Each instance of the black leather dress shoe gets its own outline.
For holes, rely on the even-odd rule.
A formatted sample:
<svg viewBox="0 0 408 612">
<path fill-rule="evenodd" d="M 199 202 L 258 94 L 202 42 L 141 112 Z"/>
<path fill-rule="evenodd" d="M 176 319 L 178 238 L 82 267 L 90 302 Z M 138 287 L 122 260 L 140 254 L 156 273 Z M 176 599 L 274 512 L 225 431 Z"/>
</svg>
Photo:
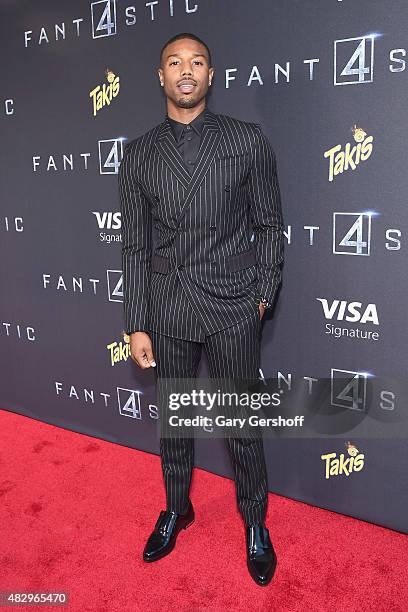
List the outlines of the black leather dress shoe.
<svg viewBox="0 0 408 612">
<path fill-rule="evenodd" d="M 144 561 L 149 562 L 155 561 L 169 554 L 174 548 L 178 534 L 181 529 L 185 529 L 194 522 L 194 509 L 190 500 L 186 513 L 182 514 L 170 511 L 161 511 L 155 527 L 148 540 L 144 549 L 143 556 Z"/>
<path fill-rule="evenodd" d="M 270 539 L 268 529 L 260 523 L 257 523 L 246 527 L 247 553 L 247 566 L 252 577 L 257 584 L 264 586 L 270 582 L 274 574 L 277 563 L 277 558 Z"/>
</svg>

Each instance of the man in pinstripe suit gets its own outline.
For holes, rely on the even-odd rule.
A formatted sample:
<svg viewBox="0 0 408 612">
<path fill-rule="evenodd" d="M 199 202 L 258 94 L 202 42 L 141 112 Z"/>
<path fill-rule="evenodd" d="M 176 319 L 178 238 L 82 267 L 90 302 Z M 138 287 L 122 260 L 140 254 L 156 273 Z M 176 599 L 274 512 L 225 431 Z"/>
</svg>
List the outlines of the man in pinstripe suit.
<svg viewBox="0 0 408 612">
<path fill-rule="evenodd" d="M 272 305 L 280 282 L 283 257 L 283 223 L 275 155 L 259 124 L 237 120 L 227 115 L 213 113 L 206 105 L 206 95 L 214 77 L 209 48 L 200 38 L 184 32 L 169 40 L 162 48 L 158 76 L 166 96 L 167 114 L 163 122 L 126 145 L 119 173 L 119 183 L 123 237 L 124 310 L 132 357 L 141 369 L 155 367 L 158 378 L 195 378 L 203 346 L 206 353 L 211 378 L 255 379 L 259 376 L 261 319 L 265 309 Z M 251 439 L 228 438 L 227 443 L 234 468 L 238 506 L 246 526 L 247 564 L 252 578 L 261 586 L 271 581 L 276 565 L 276 556 L 264 523 L 267 504 L 267 476 L 261 436 Z M 144 550 L 144 561 L 156 561 L 174 548 L 179 531 L 194 522 L 194 512 L 189 496 L 194 453 L 193 439 L 160 438 L 160 450 L 168 507 L 161 513 Z"/>
</svg>

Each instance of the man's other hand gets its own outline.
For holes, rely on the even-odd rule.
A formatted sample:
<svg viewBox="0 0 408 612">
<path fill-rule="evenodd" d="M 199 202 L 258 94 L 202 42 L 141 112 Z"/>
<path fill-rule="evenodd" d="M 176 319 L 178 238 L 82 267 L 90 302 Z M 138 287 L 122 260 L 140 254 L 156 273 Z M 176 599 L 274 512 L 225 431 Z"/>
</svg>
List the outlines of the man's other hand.
<svg viewBox="0 0 408 612">
<path fill-rule="evenodd" d="M 151 340 L 149 335 L 145 332 L 139 331 L 141 332 L 135 332 L 130 335 L 130 349 L 131 357 L 140 368 L 145 369 L 156 366 L 156 363 L 154 359 Z"/>
<path fill-rule="evenodd" d="M 261 303 L 259 303 L 259 308 L 260 318 L 262 321 L 262 318 L 266 309 L 264 305 Z"/>
</svg>

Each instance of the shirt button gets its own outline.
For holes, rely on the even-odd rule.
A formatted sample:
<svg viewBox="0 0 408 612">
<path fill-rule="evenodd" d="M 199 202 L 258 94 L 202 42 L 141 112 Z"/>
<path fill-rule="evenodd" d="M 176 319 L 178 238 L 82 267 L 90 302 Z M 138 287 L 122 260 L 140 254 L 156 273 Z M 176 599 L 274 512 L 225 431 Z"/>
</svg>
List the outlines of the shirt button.
<svg viewBox="0 0 408 612">
<path fill-rule="evenodd" d="M 191 126 L 189 125 L 187 125 L 186 128 L 186 130 L 191 130 Z"/>
<path fill-rule="evenodd" d="M 189 159 L 187 163 L 191 165 L 193 162 L 190 160 Z"/>
<path fill-rule="evenodd" d="M 192 140 L 192 137 L 188 136 L 190 137 L 187 137 L 187 140 L 190 141 Z"/>
</svg>

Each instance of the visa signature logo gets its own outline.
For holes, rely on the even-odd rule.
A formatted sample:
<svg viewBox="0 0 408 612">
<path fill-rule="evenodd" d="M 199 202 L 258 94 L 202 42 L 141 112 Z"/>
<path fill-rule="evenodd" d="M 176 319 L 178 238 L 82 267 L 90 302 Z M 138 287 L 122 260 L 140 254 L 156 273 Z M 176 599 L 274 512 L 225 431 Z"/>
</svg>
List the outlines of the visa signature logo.
<svg viewBox="0 0 408 612">
<path fill-rule="evenodd" d="M 99 229 L 121 229 L 121 213 L 119 212 L 106 211 L 100 212 L 96 211 L 92 211 L 96 218 Z"/>
<path fill-rule="evenodd" d="M 377 309 L 375 304 L 371 303 L 364 307 L 361 302 L 348 302 L 344 300 L 334 300 L 329 304 L 328 300 L 323 298 L 316 298 L 322 305 L 324 316 L 327 319 L 332 320 L 335 316 L 338 321 L 345 320 L 349 322 L 371 323 L 375 325 L 379 325 Z"/>
</svg>

